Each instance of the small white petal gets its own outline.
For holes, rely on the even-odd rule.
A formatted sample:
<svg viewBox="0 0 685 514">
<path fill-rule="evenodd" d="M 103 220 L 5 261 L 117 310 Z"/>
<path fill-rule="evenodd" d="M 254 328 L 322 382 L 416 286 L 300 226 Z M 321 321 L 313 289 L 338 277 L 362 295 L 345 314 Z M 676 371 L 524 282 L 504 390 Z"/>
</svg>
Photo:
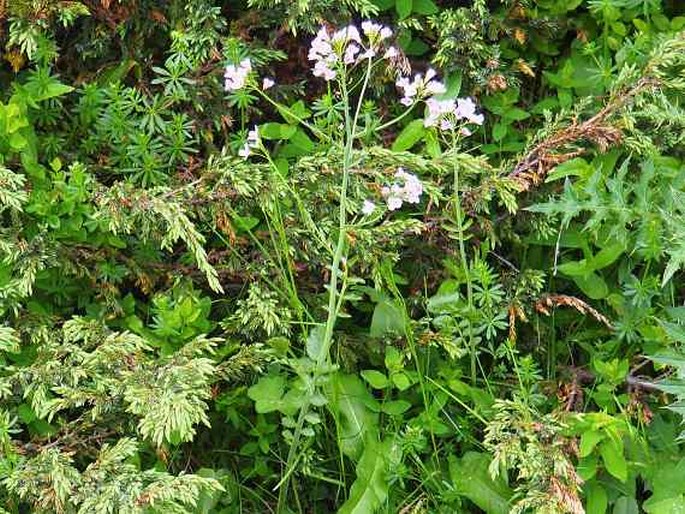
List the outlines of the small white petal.
<svg viewBox="0 0 685 514">
<path fill-rule="evenodd" d="M 373 213 L 376 208 L 376 207 L 375 203 L 369 200 L 364 200 L 361 210 L 362 214 L 366 216 L 371 215 L 369 214 Z"/>
</svg>

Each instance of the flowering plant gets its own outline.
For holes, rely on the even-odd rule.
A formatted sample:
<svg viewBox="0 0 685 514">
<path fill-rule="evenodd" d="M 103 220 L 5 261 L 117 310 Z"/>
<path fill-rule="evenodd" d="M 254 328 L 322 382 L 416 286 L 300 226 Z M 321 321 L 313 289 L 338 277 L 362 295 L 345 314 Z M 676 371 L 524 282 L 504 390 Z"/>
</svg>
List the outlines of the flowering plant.
<svg viewBox="0 0 685 514">
<path fill-rule="evenodd" d="M 326 248 L 330 258 L 325 319 L 319 322 L 313 317 L 314 328 L 307 334 L 307 355 L 310 362 L 305 381 L 310 387 L 304 401 L 298 406 L 299 416 L 292 421 L 293 430 L 289 431 L 290 449 L 287 467 L 293 467 L 310 412 L 320 403 L 319 386 L 333 370 L 330 353 L 337 321 L 343 316 L 350 288 L 359 279 L 350 275 L 350 262 L 354 260 L 350 238 L 369 227 L 390 227 L 393 223 L 391 214 L 407 205 L 420 206 L 427 190 L 438 192 L 418 171 L 406 166 L 395 166 L 369 179 L 363 170 L 367 163 L 365 143 L 401 123 L 422 105 L 425 113 L 421 124 L 442 142 L 446 155 L 458 150 L 460 138 L 469 136 L 484 120 L 472 99 L 450 97 L 447 88 L 433 68 L 411 75 L 398 72 L 397 60 L 403 57 L 392 43 L 392 29 L 372 21 L 364 21 L 360 27 L 349 25 L 337 30 L 321 27 L 312 41 L 308 53 L 312 75 L 326 83 L 330 99 L 337 103 L 341 117 L 331 120 L 323 113 L 310 119 L 305 111 L 280 104 L 270 96 L 271 87 L 277 89 L 273 79 L 266 77 L 259 81 L 249 58 L 227 66 L 225 72 L 225 89 L 230 93 L 245 89 L 263 98 L 296 125 L 325 144 L 326 149 L 341 158 L 333 168 L 339 179 L 335 194 L 337 201 L 337 224 L 324 231 L 312 219 L 305 208 L 298 208 L 314 239 Z M 386 121 L 361 116 L 362 111 L 368 108 L 369 83 L 387 69 L 396 75 L 395 87 L 402 93 L 397 102 L 400 108 L 396 116 Z M 254 127 L 237 154 L 244 159 L 260 155 L 271 167 L 275 180 L 280 181 L 299 207 L 303 204 L 300 194 L 284 177 L 270 149 L 262 141 L 259 127 Z M 274 217 L 275 232 L 286 234 L 281 218 Z M 463 233 L 461 210 L 456 206 L 455 219 Z M 281 495 L 287 495 L 287 474 L 281 485 Z M 290 254 L 284 250 L 280 259 L 287 263 Z M 458 182 L 458 169 L 455 165 L 455 187 Z M 454 205 L 461 205 L 457 197 Z M 272 128 L 266 123 L 264 130 Z"/>
</svg>

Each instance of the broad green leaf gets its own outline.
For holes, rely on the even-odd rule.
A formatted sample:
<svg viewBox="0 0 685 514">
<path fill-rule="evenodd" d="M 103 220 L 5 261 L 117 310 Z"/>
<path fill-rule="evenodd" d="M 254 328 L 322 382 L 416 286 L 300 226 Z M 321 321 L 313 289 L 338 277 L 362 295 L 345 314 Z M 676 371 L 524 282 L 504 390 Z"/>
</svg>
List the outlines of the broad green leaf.
<svg viewBox="0 0 685 514">
<path fill-rule="evenodd" d="M 286 381 L 284 377 L 278 376 L 265 376 L 259 379 L 257 383 L 248 389 L 248 397 L 255 402 L 255 410 L 259 413 L 266 413 L 279 410 L 282 404 L 282 399 L 285 389 Z"/>
<path fill-rule="evenodd" d="M 493 127 L 492 132 L 492 136 L 494 141 L 501 141 L 506 135 L 508 131 L 508 125 L 501 122 L 497 122 Z"/>
<path fill-rule="evenodd" d="M 409 123 L 400 133 L 397 137 L 392 146 L 392 150 L 398 152 L 407 150 L 411 148 L 424 137 L 426 130 L 422 119 L 416 119 Z"/>
<path fill-rule="evenodd" d="M 586 499 L 586 514 L 603 514 L 606 512 L 608 505 L 608 498 L 606 490 L 600 483 L 593 482 L 584 487 L 584 490 Z"/>
<path fill-rule="evenodd" d="M 614 504 L 613 514 L 639 514 L 640 511 L 637 503 L 635 499 L 631 497 L 623 496 L 618 498 Z"/>
<path fill-rule="evenodd" d="M 360 374 L 365 381 L 371 385 L 375 389 L 382 389 L 386 388 L 389 384 L 388 377 L 387 379 L 386 375 L 376 370 L 363 370 Z"/>
<path fill-rule="evenodd" d="M 263 124 L 259 128 L 260 136 L 267 140 L 288 140 L 297 132 L 297 126 L 273 122 Z"/>
<path fill-rule="evenodd" d="M 407 401 L 403 400 L 394 400 L 383 403 L 381 407 L 381 411 L 392 416 L 399 416 L 411 408 L 411 403 Z"/>
<path fill-rule="evenodd" d="M 512 492 L 503 479 L 493 480 L 489 472 L 491 458 L 486 454 L 474 452 L 468 452 L 459 460 L 451 454 L 449 458 L 449 474 L 457 493 L 467 498 L 487 514 L 508 514 L 511 508 L 509 502 Z"/>
<path fill-rule="evenodd" d="M 621 242 L 617 242 L 609 245 L 601 249 L 594 257 L 589 260 L 589 267 L 594 271 L 605 268 L 615 262 L 625 251 L 625 244 Z"/>
<path fill-rule="evenodd" d="M 324 357 L 320 354 L 325 351 L 324 344 L 324 336 L 325 328 L 322 326 L 317 326 L 311 330 L 307 338 L 306 347 L 307 354 L 314 362 Z"/>
<path fill-rule="evenodd" d="M 642 507 L 647 514 L 685 514 L 685 495 L 681 495 L 663 500 L 655 501 L 651 497 L 645 501 Z"/>
<path fill-rule="evenodd" d="M 336 419 L 339 435 L 338 440 L 342 452 L 354 460 L 360 458 L 365 444 L 369 441 L 375 441 L 378 436 L 378 415 L 369 406 L 377 406 L 377 402 L 365 386 L 359 377 L 351 374 L 336 373 L 331 376 L 327 387 L 328 407 Z"/>
<path fill-rule="evenodd" d="M 400 20 L 404 19 L 411 14 L 413 7 L 413 0 L 395 0 L 395 5 L 396 11 Z"/>
<path fill-rule="evenodd" d="M 418 14 L 427 15 L 435 14 L 439 10 L 436 4 L 431 0 L 413 0 L 413 4 L 412 11 Z"/>
<path fill-rule="evenodd" d="M 600 446 L 600 453 L 603 462 L 608 472 L 613 476 L 622 482 L 626 481 L 628 477 L 628 466 L 623 453 L 623 448 L 612 439 L 606 439 Z"/>
<path fill-rule="evenodd" d="M 279 106 L 278 108 L 279 112 L 288 125 L 297 125 L 301 120 L 305 120 L 311 116 L 311 112 L 306 107 L 304 101 L 300 100 L 289 107 Z"/>
<path fill-rule="evenodd" d="M 370 329 L 370 333 L 371 337 L 380 337 L 389 333 L 401 334 L 404 330 L 404 317 L 402 312 L 398 306 L 390 300 L 383 300 L 377 303 L 373 313 Z"/>
<path fill-rule="evenodd" d="M 591 165 L 584 159 L 580 158 L 574 158 L 555 167 L 545 180 L 545 182 L 550 182 L 571 176 L 583 177 L 587 177 L 592 173 L 593 169 Z"/>
<path fill-rule="evenodd" d="M 573 280 L 583 293 L 593 300 L 597 300 L 605 298 L 609 295 L 609 288 L 602 276 L 596 273 L 592 273 L 585 276 L 579 276 L 573 277 Z"/>
<path fill-rule="evenodd" d="M 579 455 L 581 458 L 589 456 L 592 452 L 598 443 L 604 438 L 604 434 L 599 431 L 593 430 L 588 430 L 583 432 L 581 436 L 579 448 Z"/>
<path fill-rule="evenodd" d="M 349 496 L 347 500 L 338 511 L 338 514 L 374 514 L 385 502 L 390 488 L 386 477 L 388 456 L 392 450 L 391 446 L 392 442 L 389 440 L 384 442 L 368 441 L 356 468 L 356 478 L 351 487 Z"/>
<path fill-rule="evenodd" d="M 59 96 L 66 94 L 74 90 L 74 88 L 70 86 L 60 83 L 57 81 L 52 81 L 38 94 L 33 97 L 33 100 L 38 101 L 42 101 Z"/>
</svg>

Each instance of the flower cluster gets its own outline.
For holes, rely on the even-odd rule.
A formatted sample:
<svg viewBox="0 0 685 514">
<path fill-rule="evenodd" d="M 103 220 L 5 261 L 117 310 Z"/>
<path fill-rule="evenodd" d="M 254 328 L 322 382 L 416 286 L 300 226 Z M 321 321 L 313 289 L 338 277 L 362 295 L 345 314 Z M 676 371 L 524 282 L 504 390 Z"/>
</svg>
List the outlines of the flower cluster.
<svg viewBox="0 0 685 514">
<path fill-rule="evenodd" d="M 403 168 L 399 168 L 394 176 L 395 180 L 392 185 L 383 187 L 381 193 L 386 202 L 388 209 L 391 211 L 401 208 L 403 202 L 414 204 L 418 204 L 423 191 L 423 186 L 417 176 L 406 172 Z"/>
<path fill-rule="evenodd" d="M 439 100 L 435 98 L 430 98 L 425 102 L 428 109 L 428 114 L 424 120 L 424 126 L 429 127 L 439 125 L 441 130 L 450 130 L 454 129 L 457 122 L 463 121 L 478 125 L 482 125 L 484 118 L 483 114 L 476 113 L 476 105 L 471 98 L 459 98 L 455 100 Z M 464 127 L 461 130 L 464 135 L 470 135 L 470 131 Z"/>
<path fill-rule="evenodd" d="M 314 76 L 320 77 L 327 81 L 334 79 L 337 75 L 339 66 L 352 65 L 363 60 L 374 58 L 382 48 L 384 41 L 392 36 L 392 32 L 389 28 L 370 21 L 364 21 L 361 25 L 365 43 L 359 30 L 355 25 L 350 25 L 331 34 L 326 27 L 321 27 L 311 45 L 308 55 L 308 59 L 314 62 L 313 72 Z M 399 51 L 394 47 L 389 47 L 382 56 L 386 58 L 392 58 L 397 56 Z"/>
<path fill-rule="evenodd" d="M 443 83 L 435 79 L 437 73 L 430 67 L 424 76 L 420 73 L 416 74 L 412 80 L 407 77 L 402 77 L 398 79 L 396 83 L 397 87 L 403 91 L 403 97 L 400 102 L 406 106 L 410 106 L 416 101 L 425 98 L 429 96 L 442 94 L 446 92 L 446 88 Z"/>
<path fill-rule="evenodd" d="M 230 91 L 236 91 L 242 89 L 245 85 L 250 72 L 253 70 L 249 59 L 243 59 L 238 65 L 230 64 L 226 66 L 224 75 L 225 81 L 225 90 Z"/>
<path fill-rule="evenodd" d="M 260 143 L 260 137 L 259 132 L 257 127 L 255 125 L 255 129 L 249 131 L 247 140 L 243 147 L 239 150 L 238 155 L 246 159 L 252 154 L 252 150 L 259 147 Z"/>
</svg>

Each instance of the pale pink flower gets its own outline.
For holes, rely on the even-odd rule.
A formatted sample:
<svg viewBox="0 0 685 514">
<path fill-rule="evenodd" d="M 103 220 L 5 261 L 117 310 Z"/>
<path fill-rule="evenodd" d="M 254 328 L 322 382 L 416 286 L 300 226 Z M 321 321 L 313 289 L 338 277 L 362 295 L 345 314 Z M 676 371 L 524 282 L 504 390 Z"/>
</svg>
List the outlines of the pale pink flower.
<svg viewBox="0 0 685 514">
<path fill-rule="evenodd" d="M 325 61 L 321 60 L 316 62 L 313 71 L 314 76 L 323 77 L 327 82 L 335 78 L 337 74 Z"/>
<path fill-rule="evenodd" d="M 400 54 L 399 53 L 396 47 L 392 46 L 385 51 L 383 58 L 387 59 L 391 59 L 396 57 Z"/>
<path fill-rule="evenodd" d="M 471 98 L 461 98 L 457 100 L 457 105 L 455 115 L 458 119 L 465 119 L 470 122 L 480 125 L 484 122 L 484 116 L 481 114 L 476 114 L 476 105 Z"/>
<path fill-rule="evenodd" d="M 361 55 L 360 56 L 360 60 L 369 59 L 371 59 L 376 56 L 376 51 L 371 48 L 369 48 Z"/>
<path fill-rule="evenodd" d="M 274 86 L 275 82 L 273 79 L 269 78 L 264 78 L 262 82 L 262 88 L 263 90 L 267 90 Z"/>
<path fill-rule="evenodd" d="M 343 60 L 344 64 L 352 64 L 356 61 L 356 56 L 361 50 L 359 46 L 355 43 L 351 43 L 346 48 Z"/>
<path fill-rule="evenodd" d="M 423 192 L 423 188 L 422 184 L 416 175 L 407 172 L 402 168 L 399 167 L 394 177 L 395 181 L 390 187 L 386 186 L 382 188 L 381 193 L 386 202 L 388 209 L 392 211 L 401 208 L 403 202 L 414 204 L 420 203 L 420 198 Z"/>
<path fill-rule="evenodd" d="M 359 43 L 361 42 L 361 38 L 358 30 L 356 26 L 352 25 L 348 25 L 348 26 L 335 32 L 331 38 L 331 43 L 344 43 L 352 41 Z"/>
<path fill-rule="evenodd" d="M 225 90 L 230 91 L 236 91 L 242 89 L 246 84 L 248 76 L 252 69 L 250 59 L 243 59 L 238 65 L 230 64 L 226 66 L 224 74 L 225 82 Z"/>
</svg>

